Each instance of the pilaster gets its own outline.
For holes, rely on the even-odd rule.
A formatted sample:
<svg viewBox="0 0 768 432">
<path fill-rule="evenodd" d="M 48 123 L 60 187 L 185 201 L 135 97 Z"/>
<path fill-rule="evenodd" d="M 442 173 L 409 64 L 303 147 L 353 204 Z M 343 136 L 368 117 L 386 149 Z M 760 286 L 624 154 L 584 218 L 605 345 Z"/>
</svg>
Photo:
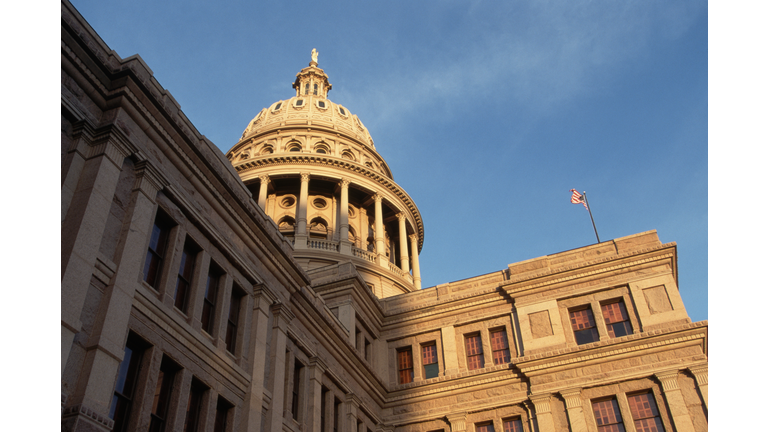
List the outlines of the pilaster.
<svg viewBox="0 0 768 432">
<path fill-rule="evenodd" d="M 295 316 L 283 303 L 278 303 L 271 306 L 270 310 L 273 316 L 272 333 L 272 343 L 270 345 L 270 370 L 267 388 L 272 393 L 272 404 L 266 424 L 266 430 L 282 430 L 285 392 L 286 372 L 285 356 L 287 341 L 287 332 L 288 326 Z"/>
<path fill-rule="evenodd" d="M 693 374 L 704 404 L 704 407 L 708 409 L 708 365 L 701 365 L 703 366 L 692 367 L 688 370 Z"/>
<path fill-rule="evenodd" d="M 242 430 L 246 432 L 261 432 L 261 422 L 264 391 L 265 384 L 264 379 L 267 360 L 266 356 L 272 354 L 266 352 L 270 333 L 268 326 L 269 315 L 271 306 L 277 301 L 277 296 L 264 286 L 258 286 L 253 289 L 253 312 L 250 332 L 251 336 L 250 340 L 251 376 L 251 381 L 249 390 L 246 394 L 244 402 L 244 411 L 245 415 L 243 421 L 244 426 Z"/>
<path fill-rule="evenodd" d="M 694 432 L 695 430 L 678 382 L 678 369 L 661 372 L 655 374 L 656 378 L 661 382 L 664 396 L 671 413 L 673 422 L 678 432 Z"/>
<path fill-rule="evenodd" d="M 577 388 L 560 391 L 560 395 L 565 399 L 568 416 L 568 420 L 572 431 L 575 432 L 587 431 L 586 420 L 583 410 L 582 400 L 580 396 L 582 389 L 580 388 Z"/>
<path fill-rule="evenodd" d="M 313 357 L 310 361 L 308 369 L 309 387 L 309 394 L 307 408 L 307 419 L 306 424 L 309 428 L 307 432 L 320 432 L 322 415 L 321 411 L 322 407 L 322 379 L 327 367 L 318 357 Z"/>
<path fill-rule="evenodd" d="M 551 394 L 547 393 L 548 394 L 532 395 L 529 398 L 535 408 L 536 418 L 536 422 L 538 425 L 538 432 L 556 432 L 553 417 L 552 417 L 550 404 L 551 400 Z"/>
<path fill-rule="evenodd" d="M 467 413 L 465 412 L 458 412 L 445 415 L 451 427 L 451 432 L 462 432 L 466 431 L 467 427 L 466 423 Z"/>
</svg>

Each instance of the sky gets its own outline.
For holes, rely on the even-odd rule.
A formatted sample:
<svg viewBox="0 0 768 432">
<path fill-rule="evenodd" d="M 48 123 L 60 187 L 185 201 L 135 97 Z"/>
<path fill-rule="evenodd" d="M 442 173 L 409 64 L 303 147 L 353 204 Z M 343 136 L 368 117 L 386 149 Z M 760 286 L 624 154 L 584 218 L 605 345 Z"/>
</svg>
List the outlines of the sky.
<svg viewBox="0 0 768 432">
<path fill-rule="evenodd" d="M 224 152 L 236 144 L 247 124 L 262 108 L 295 95 L 291 85 L 297 72 L 308 65 L 313 47 L 333 87 L 328 97 L 358 115 L 371 134 L 377 149 L 390 166 L 395 181 L 413 198 L 424 220 L 425 242 L 419 259 L 424 288 L 505 269 L 507 264 L 594 244 L 597 240 L 587 210 L 570 202 L 570 188 L 587 192 L 598 234 L 603 241 L 656 229 L 662 243 L 677 242 L 680 292 L 692 321 L 708 320 L 708 3 L 704 1 L 410 1 L 264 2 L 134 1 L 76 0 L 72 3 L 111 49 L 123 58 L 139 53 L 162 86 L 170 91 L 194 126 Z"/>
</svg>

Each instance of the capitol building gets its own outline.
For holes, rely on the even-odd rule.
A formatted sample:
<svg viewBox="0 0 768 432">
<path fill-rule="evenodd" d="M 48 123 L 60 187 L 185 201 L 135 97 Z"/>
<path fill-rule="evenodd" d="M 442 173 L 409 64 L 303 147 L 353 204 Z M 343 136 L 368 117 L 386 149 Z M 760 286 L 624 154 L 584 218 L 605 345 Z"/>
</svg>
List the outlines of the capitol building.
<svg viewBox="0 0 768 432">
<path fill-rule="evenodd" d="M 266 101 L 226 154 L 198 132 L 139 55 L 123 59 L 110 49 L 67 0 L 61 0 L 61 249 L 61 428 L 67 431 L 301 432 L 497 432 L 707 431 L 708 427 L 708 322 L 691 322 L 678 290 L 677 246 L 650 231 L 511 264 L 496 271 L 430 287 L 422 285 L 419 258 L 426 234 L 417 204 L 396 181 L 363 122 L 345 102 L 328 99 L 333 87 L 314 50 L 281 101 Z"/>
</svg>

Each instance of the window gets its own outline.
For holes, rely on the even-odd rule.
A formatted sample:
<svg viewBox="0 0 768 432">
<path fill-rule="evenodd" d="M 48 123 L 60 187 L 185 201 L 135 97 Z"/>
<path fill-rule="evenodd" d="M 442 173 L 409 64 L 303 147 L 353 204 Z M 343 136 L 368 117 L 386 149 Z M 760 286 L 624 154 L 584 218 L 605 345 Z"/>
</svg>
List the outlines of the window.
<svg viewBox="0 0 768 432">
<path fill-rule="evenodd" d="M 366 361 L 370 361 L 371 357 L 371 345 L 370 341 L 366 338 L 364 340 L 364 357 Z"/>
<path fill-rule="evenodd" d="M 473 335 L 469 335 L 465 337 L 465 343 L 467 358 L 467 368 L 470 370 L 478 369 L 484 367 L 484 359 L 480 334 L 475 334 Z"/>
<path fill-rule="evenodd" d="M 617 402 L 615 398 L 605 400 L 592 402 L 595 419 L 598 427 L 598 432 L 625 432 L 623 423 Z"/>
<path fill-rule="evenodd" d="M 411 383 L 414 377 L 413 364 L 412 351 L 410 347 L 397 350 L 397 354 L 398 374 L 399 378 L 398 380 L 400 384 Z"/>
<path fill-rule="evenodd" d="M 157 284 L 159 280 L 160 272 L 167 247 L 168 237 L 172 224 L 171 220 L 162 210 L 158 209 L 154 224 L 152 230 L 144 267 L 144 281 L 157 290 Z"/>
<path fill-rule="evenodd" d="M 316 84 L 314 84 L 314 89 L 313 94 L 316 95 L 318 94 L 318 85 Z"/>
<path fill-rule="evenodd" d="M 570 318 L 576 342 L 579 345 L 595 342 L 599 340 L 599 336 L 591 309 L 589 307 L 578 310 L 574 310 L 570 311 Z"/>
<path fill-rule="evenodd" d="M 326 105 L 324 101 L 318 101 L 317 103 L 319 108 L 325 109 L 326 107 Z"/>
<path fill-rule="evenodd" d="M 494 432 L 493 422 L 487 422 L 485 423 L 477 424 L 476 427 L 476 432 Z"/>
<path fill-rule="evenodd" d="M 295 101 L 295 106 L 302 106 L 303 104 L 304 99 L 303 101 L 303 99 L 299 99 Z"/>
<path fill-rule="evenodd" d="M 202 404 L 203 395 L 208 388 L 201 382 L 193 377 L 190 388 L 190 392 L 186 412 L 184 427 L 183 432 L 197 432 Z"/>
<path fill-rule="evenodd" d="M 281 107 L 282 103 L 277 103 L 274 108 L 273 111 L 278 111 Z"/>
<path fill-rule="evenodd" d="M 360 329 L 356 327 L 355 330 L 355 350 L 358 351 L 360 350 L 361 333 L 362 333 Z"/>
<path fill-rule="evenodd" d="M 338 398 L 334 398 L 334 410 L 333 415 L 334 413 L 333 424 L 333 432 L 338 432 L 339 430 L 339 422 L 341 415 L 341 402 Z"/>
<path fill-rule="evenodd" d="M 187 302 L 189 294 L 195 261 L 195 258 L 197 254 L 197 248 L 187 239 L 183 249 L 179 271 L 177 279 L 176 290 L 174 296 L 174 306 L 181 311 L 186 314 Z"/>
<path fill-rule="evenodd" d="M 309 93 L 309 89 L 310 85 L 311 84 L 307 83 L 305 85 L 305 95 Z"/>
<path fill-rule="evenodd" d="M 301 373 L 304 366 L 299 361 L 295 361 L 293 380 L 293 384 L 291 406 L 291 412 L 294 420 L 299 420 L 299 398 L 301 387 Z"/>
<path fill-rule="evenodd" d="M 341 107 L 339 107 L 340 114 L 344 116 L 346 116 L 347 115 L 345 109 Z"/>
<path fill-rule="evenodd" d="M 113 398 L 111 404 L 109 416 L 114 422 L 113 432 L 122 432 L 125 428 L 129 418 L 131 408 L 131 404 L 136 383 L 139 366 L 144 352 L 148 345 L 133 333 L 129 333 L 125 348 L 125 352 L 124 357 L 119 367 Z"/>
<path fill-rule="evenodd" d="M 174 379 L 179 367 L 164 355 L 163 357 L 159 373 L 156 384 L 153 401 L 148 432 L 163 432 L 167 418 L 169 401 L 170 402 Z"/>
<path fill-rule="evenodd" d="M 490 330 L 490 337 L 493 357 L 493 361 L 496 365 L 510 362 L 511 359 L 506 332 L 504 328 Z"/>
<path fill-rule="evenodd" d="M 236 344 L 238 329 L 239 312 L 241 307 L 241 300 L 244 295 L 243 291 L 235 286 L 233 286 L 232 292 L 230 300 L 230 305 L 227 323 L 227 328 L 225 340 L 227 352 L 228 351 L 233 354 L 235 353 Z"/>
<path fill-rule="evenodd" d="M 515 418 L 511 419 L 507 419 L 503 420 L 503 432 L 524 432 L 522 420 L 519 418 Z"/>
<path fill-rule="evenodd" d="M 301 151 L 301 147 L 300 144 L 296 143 L 295 143 L 288 145 L 288 151 L 291 152 L 299 152 Z"/>
<path fill-rule="evenodd" d="M 610 337 L 614 338 L 628 335 L 633 333 L 628 314 L 622 300 L 607 304 L 603 304 L 601 307 L 603 317 Z"/>
<path fill-rule="evenodd" d="M 321 401 L 320 424 L 320 432 L 326 432 L 326 418 L 327 394 L 329 390 L 325 386 L 321 386 Z"/>
<path fill-rule="evenodd" d="M 208 274 L 203 304 L 202 317 L 201 316 L 202 329 L 210 335 L 213 335 L 215 317 L 216 301 L 219 281 L 221 272 L 212 262 Z"/>
<path fill-rule="evenodd" d="M 228 415 L 233 405 L 220 396 L 219 395 L 217 402 L 213 432 L 226 432 L 227 426 Z"/>
<path fill-rule="evenodd" d="M 665 431 L 652 393 L 650 391 L 645 393 L 628 396 L 628 401 L 632 418 L 635 428 L 637 432 L 663 432 Z"/>
<path fill-rule="evenodd" d="M 422 346 L 422 363 L 424 367 L 424 379 L 434 378 L 438 376 L 439 372 L 439 367 L 438 363 L 437 354 L 436 344 L 434 342 L 427 345 Z"/>
</svg>

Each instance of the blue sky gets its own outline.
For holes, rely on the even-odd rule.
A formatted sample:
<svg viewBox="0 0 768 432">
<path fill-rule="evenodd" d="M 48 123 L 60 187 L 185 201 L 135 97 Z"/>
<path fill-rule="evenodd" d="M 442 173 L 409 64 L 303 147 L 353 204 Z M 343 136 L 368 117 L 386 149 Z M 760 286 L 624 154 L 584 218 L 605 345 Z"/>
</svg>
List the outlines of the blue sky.
<svg viewBox="0 0 768 432">
<path fill-rule="evenodd" d="M 552 1 L 518 2 L 455 1 L 374 2 L 370 1 L 308 2 L 125 2 L 78 0 L 72 2 L 111 48 L 124 58 L 139 53 L 195 126 L 224 152 L 236 143 L 251 118 L 272 102 L 291 97 L 294 75 L 309 62 L 311 48 L 319 50 L 319 63 L 334 86 L 328 96 L 362 118 L 396 180 L 414 199 L 425 221 L 425 241 L 420 260 L 425 287 L 504 269 L 510 263 L 584 246 L 596 242 L 587 210 L 569 203 L 569 189 L 587 190 L 601 241 L 656 229 L 662 242 L 678 242 L 679 287 L 691 319 L 708 319 L 708 6 L 706 1 Z"/>
</svg>

